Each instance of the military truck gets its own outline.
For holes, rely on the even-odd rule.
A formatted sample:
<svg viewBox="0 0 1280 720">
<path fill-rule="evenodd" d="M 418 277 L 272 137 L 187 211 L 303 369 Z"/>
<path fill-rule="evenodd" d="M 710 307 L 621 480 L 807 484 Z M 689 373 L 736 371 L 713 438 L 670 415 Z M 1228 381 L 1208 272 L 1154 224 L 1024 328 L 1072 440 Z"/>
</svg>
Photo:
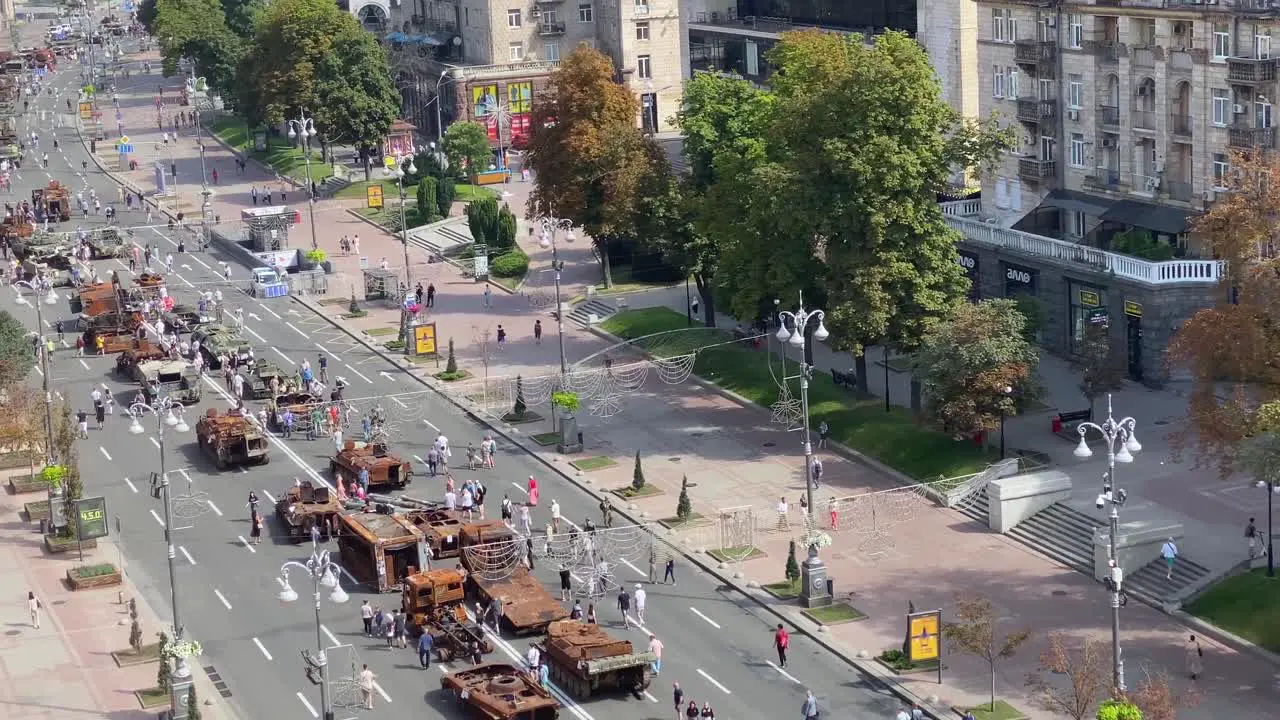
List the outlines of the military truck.
<svg viewBox="0 0 1280 720">
<path fill-rule="evenodd" d="M 488 720 L 558 720 L 560 706 L 548 689 L 543 688 L 527 673 L 520 668 L 507 663 L 484 663 L 441 676 L 441 684 L 444 691 L 451 691 L 458 702 L 471 708 L 471 716 Z"/>
<path fill-rule="evenodd" d="M 220 416 L 217 410 L 210 408 L 197 424 L 197 437 L 200 448 L 213 459 L 218 469 L 225 469 L 232 465 L 267 464 L 269 459 L 267 438 L 256 424 L 246 417 L 232 413 Z"/>
<path fill-rule="evenodd" d="M 272 379 L 278 380 L 277 389 L 282 388 L 290 375 L 278 366 L 268 361 L 255 362 L 253 370 L 246 378 L 246 395 L 252 399 L 269 399 L 273 397 Z"/>
<path fill-rule="evenodd" d="M 525 543 L 524 539 L 500 520 L 487 520 L 465 525 L 461 530 L 462 564 L 468 571 L 468 590 L 486 606 L 496 599 L 501 601 L 503 623 L 516 635 L 541 633 L 553 622 L 566 619 L 569 613 L 519 561 L 512 567 L 509 559 L 520 556 L 521 549 L 507 546 Z"/>
<path fill-rule="evenodd" d="M 438 569 L 425 572 L 408 574 L 403 581 L 401 595 L 402 611 L 408 615 L 410 633 L 415 638 L 426 632 L 432 636 L 434 649 L 440 662 L 448 662 L 457 657 L 468 657 L 473 642 L 480 644 L 481 653 L 493 652 L 494 646 L 485 636 L 482 628 L 467 615 L 465 604 L 465 577 L 454 569 Z"/>
<path fill-rule="evenodd" d="M 248 341 L 241 335 L 239 330 L 219 325 L 212 325 L 199 328 L 192 333 L 192 340 L 200 342 L 200 350 L 206 361 L 207 367 L 214 370 L 222 368 L 222 357 L 227 354 L 231 355 L 236 366 L 247 365 L 254 361 L 254 352 Z"/>
<path fill-rule="evenodd" d="M 635 652 L 631 641 L 615 639 L 599 624 L 588 624 L 573 620 L 553 622 L 548 626 L 545 640 L 537 645 L 544 660 L 549 666 L 550 679 L 580 700 L 585 700 L 601 691 L 613 690 L 631 694 L 640 699 L 652 682 L 652 667 L 657 657 L 651 652 Z"/>
<path fill-rule="evenodd" d="M 133 379 L 143 385 L 139 395 L 150 405 L 164 397 L 168 397 L 185 405 L 198 403 L 202 396 L 202 387 L 199 373 L 191 363 L 179 360 L 152 360 L 133 365 Z"/>
<path fill-rule="evenodd" d="M 343 449 L 331 459 L 330 470 L 336 478 L 340 472 L 345 478 L 359 478 L 360 470 L 365 469 L 369 471 L 369 487 L 386 486 L 401 488 L 408 486 L 413 480 L 412 464 L 390 453 L 385 443 L 357 443 L 348 439 Z"/>
<path fill-rule="evenodd" d="M 337 530 L 336 516 L 341 513 L 342 507 L 334 493 L 324 486 L 317 487 L 311 480 L 304 480 L 300 484 L 290 488 L 276 503 L 277 516 L 288 531 L 288 536 L 296 542 L 300 542 L 309 539 L 312 527 L 319 527 L 322 534 L 327 537 Z"/>
</svg>

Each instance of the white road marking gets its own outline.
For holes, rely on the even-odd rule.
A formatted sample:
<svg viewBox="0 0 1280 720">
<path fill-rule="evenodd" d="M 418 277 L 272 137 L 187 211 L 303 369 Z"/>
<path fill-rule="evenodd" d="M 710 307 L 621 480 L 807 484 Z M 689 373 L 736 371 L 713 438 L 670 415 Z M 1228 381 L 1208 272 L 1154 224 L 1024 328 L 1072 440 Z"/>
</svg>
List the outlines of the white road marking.
<svg viewBox="0 0 1280 720">
<path fill-rule="evenodd" d="M 265 338 L 264 338 L 247 325 L 245 324 L 244 329 L 251 334 L 260 341 L 265 343 L 266 342 Z"/>
<path fill-rule="evenodd" d="M 767 664 L 776 670 L 783 676 L 796 684 L 802 684 L 799 680 L 771 661 L 766 661 Z"/>
<path fill-rule="evenodd" d="M 200 264 L 207 269 L 213 270 L 212 268 L 197 257 L 192 255 L 192 259 L 196 261 L 199 265 Z"/>
<path fill-rule="evenodd" d="M 350 582 L 357 587 L 360 587 L 360 582 L 344 567 L 340 567 L 342 574 L 347 577 Z"/>
<path fill-rule="evenodd" d="M 291 322 L 287 322 L 286 324 L 297 333 L 305 338 L 310 339 L 308 335 L 303 331 L 298 328 Z"/>
<path fill-rule="evenodd" d="M 635 565 L 625 558 L 621 558 L 622 562 L 624 563 L 638 574 L 647 579 L 648 575 Z"/>
<path fill-rule="evenodd" d="M 718 630 L 722 628 L 720 625 L 695 608 L 693 607 L 688 608 L 695 614 Z"/>
<path fill-rule="evenodd" d="M 161 447 L 158 441 L 155 437 L 149 437 L 150 442 L 157 448 Z"/>
<path fill-rule="evenodd" d="M 512 480 L 511 484 L 519 490 L 527 495 L 529 491 L 525 487 L 519 484 Z"/>
<path fill-rule="evenodd" d="M 238 471 L 242 474 L 248 474 L 248 473 L 247 469 L 243 466 L 238 466 Z"/>
<path fill-rule="evenodd" d="M 192 566 L 198 564 L 189 553 L 183 546 L 178 546 L 179 550 Z"/>
<path fill-rule="evenodd" d="M 272 661 L 273 659 L 272 655 L 268 651 L 257 637 L 251 639 L 258 648 L 266 658 L 267 660 Z"/>
<path fill-rule="evenodd" d="M 278 319 L 283 319 L 281 316 L 262 303 L 259 303 L 260 306 L 269 313 Z"/>
<path fill-rule="evenodd" d="M 408 405 L 404 404 L 398 397 L 392 396 L 391 397 L 392 400 L 403 408 L 408 410 Z"/>
<path fill-rule="evenodd" d="M 325 626 L 321 624 L 321 630 L 334 646 L 343 645 L 330 630 Z"/>
<path fill-rule="evenodd" d="M 34 367 L 34 368 L 38 374 L 42 377 L 44 376 L 44 373 L 41 367 L 37 363 Z"/>
<path fill-rule="evenodd" d="M 272 350 L 275 352 L 283 359 L 292 366 L 295 364 L 290 358 L 278 349 L 272 345 Z"/>
<path fill-rule="evenodd" d="M 163 519 L 158 514 L 155 509 L 150 509 L 150 513 L 155 520 L 162 528 L 165 527 L 165 523 Z"/>
<path fill-rule="evenodd" d="M 212 500 L 206 500 L 207 505 L 220 517 L 224 516 L 223 515 L 222 511 L 214 504 Z"/>
<path fill-rule="evenodd" d="M 264 494 L 272 504 L 275 504 L 277 501 L 275 497 L 268 491 L 264 489 L 263 492 Z"/>
<path fill-rule="evenodd" d="M 133 493 L 138 493 L 137 489 L 133 482 L 127 477 L 125 477 L 124 480 Z"/>
<path fill-rule="evenodd" d="M 236 536 L 242 543 L 251 553 L 256 554 L 256 548 L 255 550 L 249 541 L 242 536 Z"/>
<path fill-rule="evenodd" d="M 214 593 L 226 608 L 227 610 L 231 610 L 232 606 L 219 590 L 214 589 Z"/>
<path fill-rule="evenodd" d="M 696 672 L 716 687 L 726 694 L 732 694 L 730 690 L 717 681 L 704 671 L 702 669 L 698 668 Z"/>
<path fill-rule="evenodd" d="M 373 381 L 357 370 L 349 364 L 344 363 L 344 365 L 354 373 L 367 382 L 367 383 L 372 384 Z"/>
<path fill-rule="evenodd" d="M 251 313 L 247 313 L 249 317 L 257 321 L 261 321 L 261 317 L 254 313 L 250 312 Z"/>
<path fill-rule="evenodd" d="M 79 359 L 80 364 L 87 370 L 91 370 L 88 364 L 86 363 L 84 359 Z"/>
<path fill-rule="evenodd" d="M 425 464 L 425 460 L 423 460 L 420 456 L 416 455 L 413 455 L 413 457 L 416 461 L 420 463 Z"/>
<path fill-rule="evenodd" d="M 184 282 L 189 287 L 195 287 L 195 285 L 189 281 L 184 277 L 180 274 L 174 273 L 174 275 Z"/>
<path fill-rule="evenodd" d="M 112 459 L 110 455 L 101 445 L 100 447 L 100 452 L 105 456 L 108 461 L 112 461 Z"/>
<path fill-rule="evenodd" d="M 192 482 L 191 478 L 188 473 L 188 471 L 184 468 L 180 468 L 175 471 L 182 475 L 185 480 L 190 484 Z"/>
<path fill-rule="evenodd" d="M 423 421 L 426 424 L 430 427 L 437 432 L 440 432 L 440 429 L 428 420 L 424 418 Z"/>
<path fill-rule="evenodd" d="M 384 701 L 388 703 L 393 703 L 391 698 L 375 680 L 373 683 L 373 688 L 377 691 Z"/>
<path fill-rule="evenodd" d="M 320 716 L 315 709 L 307 700 L 300 691 L 296 693 L 297 698 L 302 702 L 313 718 L 317 718 Z"/>
<path fill-rule="evenodd" d="M 644 696 L 649 700 L 654 703 L 658 703 L 660 701 L 648 691 L 644 691 Z"/>
</svg>

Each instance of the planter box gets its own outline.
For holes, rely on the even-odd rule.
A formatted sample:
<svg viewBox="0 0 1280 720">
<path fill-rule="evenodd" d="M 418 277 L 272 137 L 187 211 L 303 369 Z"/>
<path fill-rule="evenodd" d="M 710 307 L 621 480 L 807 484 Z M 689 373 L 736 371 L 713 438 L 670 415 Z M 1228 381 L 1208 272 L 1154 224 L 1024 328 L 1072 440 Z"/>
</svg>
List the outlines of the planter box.
<svg viewBox="0 0 1280 720">
<path fill-rule="evenodd" d="M 10 469 L 22 467 L 33 467 L 37 464 L 43 465 L 44 459 L 40 452 L 32 450 L 19 450 L 0 454 L 0 469 Z"/>
<path fill-rule="evenodd" d="M 16 495 L 23 494 L 30 494 L 38 492 L 47 493 L 49 485 L 39 474 L 35 475 L 23 475 L 11 478 L 9 481 L 9 487 L 11 492 Z"/>
<path fill-rule="evenodd" d="M 936 674 L 938 671 L 938 661 L 926 661 L 916 664 L 913 668 L 902 670 L 895 668 L 892 664 L 877 656 L 875 661 L 894 674 L 902 676 L 927 673 Z"/>
<path fill-rule="evenodd" d="M 73 590 L 82 590 L 113 586 L 122 584 L 122 574 L 117 570 L 110 573 L 88 577 L 78 577 L 76 568 L 71 568 L 66 573 L 67 581 Z"/>
<path fill-rule="evenodd" d="M 130 667 L 144 664 L 155 663 L 159 661 L 159 643 L 143 645 L 140 653 L 135 653 L 132 648 L 112 652 L 111 655 L 118 667 Z"/>
<path fill-rule="evenodd" d="M 44 546 L 46 551 L 52 554 L 59 554 L 78 550 L 79 548 L 88 549 L 95 549 L 97 546 L 97 539 L 89 539 L 79 545 L 75 539 L 61 538 L 56 538 L 47 534 L 44 538 Z"/>
<path fill-rule="evenodd" d="M 24 510 L 26 513 L 29 521 L 33 521 L 46 520 L 50 518 L 50 509 L 48 500 L 43 500 L 24 504 Z"/>
</svg>

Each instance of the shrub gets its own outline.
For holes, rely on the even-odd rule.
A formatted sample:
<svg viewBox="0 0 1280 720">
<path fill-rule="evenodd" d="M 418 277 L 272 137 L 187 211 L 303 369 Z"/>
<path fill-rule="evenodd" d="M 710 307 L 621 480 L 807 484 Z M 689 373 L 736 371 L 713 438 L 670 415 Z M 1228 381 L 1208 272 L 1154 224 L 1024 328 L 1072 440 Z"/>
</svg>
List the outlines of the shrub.
<svg viewBox="0 0 1280 720">
<path fill-rule="evenodd" d="M 580 401 L 576 393 L 565 391 L 555 391 L 551 397 L 551 403 L 566 413 L 572 413 L 577 411 L 580 406 Z"/>
<path fill-rule="evenodd" d="M 510 210 L 509 206 L 504 204 L 498 215 L 497 221 L 496 244 L 499 248 L 506 249 L 513 248 L 515 244 L 517 232 L 517 219 L 514 213 Z"/>
<path fill-rule="evenodd" d="M 801 575 L 796 553 L 796 544 L 795 540 L 790 540 L 789 545 L 788 554 L 785 567 L 785 575 L 786 579 L 792 582 L 798 581 Z"/>
<path fill-rule="evenodd" d="M 158 653 L 160 660 L 157 672 L 157 687 L 168 693 L 171 685 L 172 672 L 166 651 L 168 650 L 170 640 L 166 633 L 162 631 L 158 635 Z"/>
<path fill-rule="evenodd" d="M 1114 251 L 1153 261 L 1163 261 L 1173 259 L 1175 252 L 1173 246 L 1156 240 L 1149 231 L 1134 229 L 1118 233 L 1112 237 L 1111 246 Z"/>
<path fill-rule="evenodd" d="M 327 253 L 321 249 L 313 249 L 305 252 L 304 257 L 307 262 L 317 265 L 326 261 L 327 257 Z"/>
<path fill-rule="evenodd" d="M 528 272 L 529 258 L 521 249 L 517 248 L 495 258 L 491 264 L 490 271 L 495 277 L 511 278 L 524 276 Z"/>
<path fill-rule="evenodd" d="M 77 577 L 86 579 L 88 578 L 99 577 L 112 574 L 117 572 L 115 566 L 109 563 L 102 563 L 100 564 L 76 567 L 75 572 Z"/>
<path fill-rule="evenodd" d="M 1103 702 L 1099 707 L 1096 714 L 1097 720 L 1142 720 L 1143 714 L 1137 706 L 1129 702 L 1111 699 Z"/>
<path fill-rule="evenodd" d="M 522 376 L 517 375 L 515 393 L 515 399 L 512 411 L 512 415 L 519 417 L 524 415 L 527 411 L 527 406 L 523 394 L 523 385 Z"/>
<path fill-rule="evenodd" d="M 433 222 L 436 218 L 438 206 L 437 193 L 437 181 L 435 177 L 428 176 L 422 178 L 419 182 L 416 193 L 419 218 L 425 222 Z"/>
<path fill-rule="evenodd" d="M 687 491 L 688 485 L 688 480 L 687 475 L 683 477 L 681 491 L 677 502 L 676 517 L 682 522 L 687 522 L 692 516 L 693 512 L 690 499 Z"/>
<path fill-rule="evenodd" d="M 448 342 L 448 352 L 445 373 L 457 374 L 458 370 L 455 353 L 454 341 L 451 337 Z"/>
<path fill-rule="evenodd" d="M 52 487 L 60 487 L 66 472 L 64 467 L 59 465 L 52 465 L 44 468 L 41 472 L 41 479 Z"/>
<path fill-rule="evenodd" d="M 476 243 L 482 243 L 492 248 L 497 247 L 498 233 L 498 208 L 496 198 L 483 198 L 473 201 L 467 208 L 468 226 L 472 236 Z"/>
<path fill-rule="evenodd" d="M 456 185 L 455 181 L 451 178 L 445 177 L 438 181 L 436 189 L 436 198 L 440 216 L 446 218 L 450 216 L 452 205 L 457 194 Z"/>
<path fill-rule="evenodd" d="M 635 455 L 635 461 L 633 475 L 632 488 L 637 492 L 643 489 L 645 485 L 645 480 L 641 464 L 640 453 L 638 450 Z"/>
</svg>

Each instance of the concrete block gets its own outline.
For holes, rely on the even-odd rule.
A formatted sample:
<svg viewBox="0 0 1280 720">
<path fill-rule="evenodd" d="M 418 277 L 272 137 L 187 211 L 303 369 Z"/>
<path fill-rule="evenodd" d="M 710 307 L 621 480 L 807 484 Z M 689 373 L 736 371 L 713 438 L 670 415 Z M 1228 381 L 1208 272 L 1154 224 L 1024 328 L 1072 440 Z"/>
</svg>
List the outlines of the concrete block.
<svg viewBox="0 0 1280 720">
<path fill-rule="evenodd" d="M 1181 523 L 1162 521 L 1134 521 L 1119 524 L 1116 539 L 1117 564 L 1123 570 L 1126 577 L 1160 557 L 1160 547 L 1171 536 L 1180 553 L 1186 550 L 1180 545 L 1185 532 Z M 1109 575 L 1108 561 L 1109 557 L 1110 533 L 1109 528 L 1105 526 L 1097 529 L 1094 535 L 1094 575 L 1096 580 L 1101 581 Z"/>
<path fill-rule="evenodd" d="M 1072 486 L 1071 477 L 1055 469 L 1041 472 L 999 478 L 989 482 L 987 488 L 989 507 L 989 528 L 1004 534 L 1023 521 L 1053 504 L 1070 498 Z"/>
</svg>

